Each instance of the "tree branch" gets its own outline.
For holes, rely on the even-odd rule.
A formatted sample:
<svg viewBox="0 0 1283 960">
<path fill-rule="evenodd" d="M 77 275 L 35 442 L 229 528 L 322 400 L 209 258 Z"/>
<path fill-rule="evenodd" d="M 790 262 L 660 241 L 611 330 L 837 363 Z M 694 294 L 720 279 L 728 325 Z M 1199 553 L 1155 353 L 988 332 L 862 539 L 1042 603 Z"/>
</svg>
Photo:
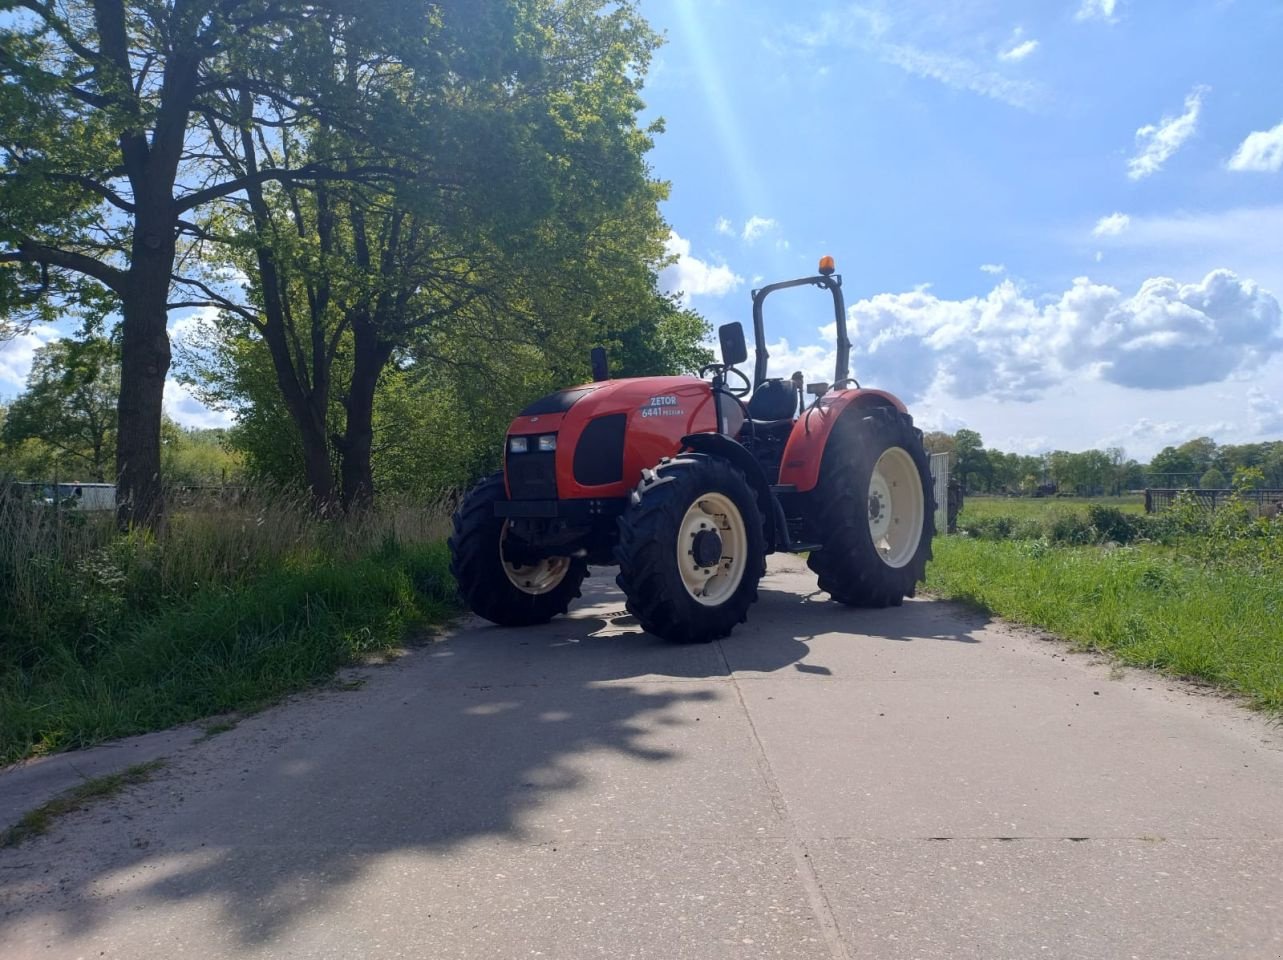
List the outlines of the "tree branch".
<svg viewBox="0 0 1283 960">
<path fill-rule="evenodd" d="M 168 308 L 173 309 L 188 307 L 213 306 L 235 313 L 250 322 L 261 332 L 264 325 L 256 312 L 233 301 L 219 294 L 203 282 L 195 279 L 175 275 L 170 278 L 174 283 L 191 286 L 203 293 L 208 299 L 204 301 L 188 301 L 171 303 L 167 304 Z"/>
<path fill-rule="evenodd" d="M 180 196 L 175 201 L 175 211 L 185 212 L 207 203 L 268 182 L 291 183 L 306 181 L 388 179 L 398 175 L 402 172 L 393 167 L 377 166 L 360 167 L 347 170 L 339 170 L 319 165 L 308 164 L 295 170 L 265 169 Z"/>
<path fill-rule="evenodd" d="M 86 255 L 26 241 L 18 241 L 16 250 L 0 251 L 0 263 L 36 263 L 48 267 L 58 267 L 80 273 L 97 280 L 118 294 L 124 295 L 128 284 L 128 278 L 125 272 Z"/>
</svg>

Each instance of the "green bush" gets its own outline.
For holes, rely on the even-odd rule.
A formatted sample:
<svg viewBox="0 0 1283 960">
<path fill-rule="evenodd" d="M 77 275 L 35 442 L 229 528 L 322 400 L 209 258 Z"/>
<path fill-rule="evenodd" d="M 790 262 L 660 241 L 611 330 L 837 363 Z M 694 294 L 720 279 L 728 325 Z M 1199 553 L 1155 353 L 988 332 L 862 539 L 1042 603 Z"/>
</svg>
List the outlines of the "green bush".
<svg viewBox="0 0 1283 960">
<path fill-rule="evenodd" d="M 1094 532 L 1093 542 L 1101 543 L 1112 542 L 1125 545 L 1145 538 L 1147 531 L 1147 521 L 1145 517 L 1127 513 L 1115 507 L 1098 504 L 1093 504 L 1088 507 L 1088 521 Z"/>
</svg>

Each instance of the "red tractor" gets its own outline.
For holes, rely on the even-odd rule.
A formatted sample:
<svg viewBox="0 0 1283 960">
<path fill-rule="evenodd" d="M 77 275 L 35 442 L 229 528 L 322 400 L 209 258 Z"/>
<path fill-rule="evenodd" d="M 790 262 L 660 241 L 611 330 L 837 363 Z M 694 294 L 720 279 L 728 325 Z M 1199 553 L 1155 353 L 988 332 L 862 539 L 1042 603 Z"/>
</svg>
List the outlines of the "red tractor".
<svg viewBox="0 0 1283 960">
<path fill-rule="evenodd" d="M 594 382 L 552 393 L 523 409 L 506 434 L 504 471 L 483 480 L 468 494 L 453 519 L 452 568 L 463 597 L 476 614 L 501 625 L 540 624 L 567 610 L 592 565 L 619 565 L 617 583 L 627 598 L 627 608 L 647 631 L 675 642 L 705 642 L 728 635 L 747 615 L 770 552 L 806 553 L 821 588 L 841 603 L 869 607 L 899 605 L 923 577 L 934 530 L 932 483 L 921 434 L 902 402 L 887 392 L 862 388 L 848 374 L 850 345 L 840 278 L 826 255 L 817 275 L 773 284 L 752 292 L 756 366 L 752 381 L 736 367 L 748 359 L 743 330 L 737 322 L 718 328 L 723 362 L 705 366 L 699 375 L 608 380 L 603 351 L 594 351 Z M 833 300 L 837 348 L 835 382 L 803 386 L 802 375 L 769 379 L 762 303 L 773 291 L 809 285 L 828 290 Z"/>
</svg>

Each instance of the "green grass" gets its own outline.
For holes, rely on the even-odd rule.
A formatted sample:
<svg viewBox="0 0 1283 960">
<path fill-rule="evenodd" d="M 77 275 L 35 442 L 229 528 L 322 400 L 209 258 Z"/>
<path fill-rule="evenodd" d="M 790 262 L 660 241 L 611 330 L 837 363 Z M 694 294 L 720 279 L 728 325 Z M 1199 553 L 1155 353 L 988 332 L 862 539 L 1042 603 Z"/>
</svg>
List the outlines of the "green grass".
<svg viewBox="0 0 1283 960">
<path fill-rule="evenodd" d="M 45 834 L 57 819 L 69 813 L 83 809 L 93 802 L 115 796 L 127 787 L 145 782 L 164 764 L 164 760 L 155 760 L 135 765 L 117 773 L 87 780 L 24 815 L 17 823 L 0 833 L 0 848 L 15 847 L 28 839 Z"/>
<path fill-rule="evenodd" d="M 337 667 L 402 644 L 411 629 L 445 620 L 453 611 L 454 583 L 448 569 L 448 552 L 443 542 L 403 546 L 391 542 L 356 560 L 318 556 L 297 557 L 245 583 L 215 584 L 115 621 L 108 636 L 74 634 L 46 639 L 32 655 L 0 672 L 0 762 L 92 744 L 106 739 L 150 731 L 214 715 L 258 708 L 290 692 L 331 679 Z"/>
<path fill-rule="evenodd" d="M 1046 542 L 945 537 L 935 541 L 935 558 L 928 568 L 927 588 L 937 595 L 960 600 L 1013 621 L 1045 628 L 1084 648 L 1108 652 L 1125 663 L 1215 684 L 1246 696 L 1255 705 L 1274 712 L 1283 710 L 1283 566 L 1278 561 L 1275 541 L 1242 541 L 1250 549 L 1241 560 L 1198 559 L 1182 548 L 1146 543 L 1125 547 L 1057 546 Z"/>
<path fill-rule="evenodd" d="M 961 520 L 976 520 L 1001 516 L 1019 519 L 1041 519 L 1049 515 L 1070 513 L 1085 514 L 1088 507 L 1094 504 L 1117 508 L 1126 513 L 1144 514 L 1144 496 L 1137 494 L 1117 497 L 1079 498 L 1069 497 L 1024 498 L 970 495 L 965 498 L 963 508 L 959 515 Z"/>
</svg>

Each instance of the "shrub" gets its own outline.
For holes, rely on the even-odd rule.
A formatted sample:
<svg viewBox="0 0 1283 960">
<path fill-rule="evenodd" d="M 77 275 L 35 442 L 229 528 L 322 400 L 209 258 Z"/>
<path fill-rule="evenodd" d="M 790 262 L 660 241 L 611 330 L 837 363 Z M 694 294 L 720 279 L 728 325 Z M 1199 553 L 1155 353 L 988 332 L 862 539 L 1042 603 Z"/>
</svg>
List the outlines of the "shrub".
<svg viewBox="0 0 1283 960">
<path fill-rule="evenodd" d="M 1125 513 L 1116 507 L 1099 504 L 1091 504 L 1088 508 L 1088 521 L 1094 532 L 1093 541 L 1098 543 L 1113 542 L 1126 545 L 1144 538 L 1147 532 L 1146 517 Z"/>
</svg>

